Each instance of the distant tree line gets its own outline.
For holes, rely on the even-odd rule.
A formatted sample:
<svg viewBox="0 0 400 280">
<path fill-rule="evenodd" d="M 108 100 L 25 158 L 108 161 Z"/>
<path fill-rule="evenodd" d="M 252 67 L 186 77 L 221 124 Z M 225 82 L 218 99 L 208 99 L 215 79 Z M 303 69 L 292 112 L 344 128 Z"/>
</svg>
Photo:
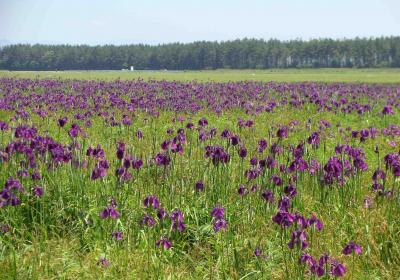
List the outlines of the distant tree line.
<svg viewBox="0 0 400 280">
<path fill-rule="evenodd" d="M 284 41 L 274 40 L 244 39 L 231 41 L 215 42 L 202 41 L 190 43 L 173 43 L 154 46 L 141 44 L 116 46 L 112 45 L 97 46 L 79 45 L 34 45 L 22 44 L 6 46 L 0 49 L 0 69 L 17 70 L 109 70 L 127 68 L 132 65 L 137 69 L 169 69 L 173 70 L 192 69 L 215 69 L 220 68 L 243 69 L 289 68 L 350 67 L 400 67 L 400 37 L 382 37 L 380 38 L 362 38 L 335 40 L 331 39 L 316 39 L 307 41 L 297 40 Z"/>
</svg>

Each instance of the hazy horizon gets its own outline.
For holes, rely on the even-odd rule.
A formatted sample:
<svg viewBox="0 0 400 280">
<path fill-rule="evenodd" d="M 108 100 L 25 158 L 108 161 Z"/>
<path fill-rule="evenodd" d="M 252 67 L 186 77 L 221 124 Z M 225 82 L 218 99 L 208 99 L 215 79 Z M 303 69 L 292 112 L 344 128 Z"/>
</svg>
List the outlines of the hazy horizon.
<svg viewBox="0 0 400 280">
<path fill-rule="evenodd" d="M 299 41 L 308 42 L 314 40 L 319 40 L 330 39 L 342 41 L 348 40 L 352 40 L 357 38 L 362 39 L 374 39 L 379 38 L 400 37 L 400 35 L 388 35 L 386 36 L 378 36 L 362 37 L 358 36 L 349 38 L 333 38 L 325 37 L 304 39 L 298 38 L 289 39 L 285 40 L 276 38 L 254 38 L 250 37 L 236 38 L 224 40 L 199 40 L 184 42 L 175 41 L 167 42 L 141 43 L 143 42 L 119 43 L 99 43 L 95 44 L 85 43 L 77 43 L 75 44 L 59 42 L 51 41 L 25 42 L 14 42 L 0 39 L 0 46 L 9 46 L 22 44 L 23 45 L 48 45 L 61 46 L 61 45 L 78 46 L 85 45 L 90 47 L 105 46 L 109 45 L 114 46 L 143 45 L 148 46 L 166 45 L 173 44 L 188 44 L 200 42 L 215 42 L 222 43 L 230 41 L 250 39 L 248 40 L 263 40 L 267 42 L 270 40 L 278 40 L 281 42 Z"/>
<path fill-rule="evenodd" d="M 299 39 L 306 41 L 319 38 L 350 39 L 357 37 L 365 38 L 400 35 L 400 18 L 395 13 L 400 10 L 400 1 L 392 0 L 352 0 L 324 1 L 310 0 L 306 2 L 293 0 L 275 1 L 232 1 L 222 0 L 217 3 L 207 0 L 197 3 L 175 0 L 167 1 L 156 0 L 151 3 L 125 0 L 115 1 L 112 5 L 107 1 L 84 1 L 72 0 L 67 2 L 51 0 L 0 0 L 0 45 L 5 45 L 21 43 L 36 44 L 105 45 L 148 44 L 152 45 L 174 43 L 188 43 L 198 41 L 224 41 L 247 38 L 264 39 L 276 39 L 285 41 Z"/>
</svg>

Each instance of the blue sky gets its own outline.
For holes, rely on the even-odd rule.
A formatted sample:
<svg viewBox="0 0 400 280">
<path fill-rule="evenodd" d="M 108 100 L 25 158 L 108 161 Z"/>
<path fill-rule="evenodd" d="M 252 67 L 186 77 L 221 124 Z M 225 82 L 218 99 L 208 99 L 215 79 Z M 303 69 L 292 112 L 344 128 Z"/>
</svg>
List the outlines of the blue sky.
<svg viewBox="0 0 400 280">
<path fill-rule="evenodd" d="M 274 38 L 285 40 L 299 38 L 305 39 L 326 37 L 335 38 L 352 38 L 356 36 L 366 37 L 388 35 L 400 35 L 400 0 L 249 0 L 245 1 L 233 0 L 169 0 L 147 0 L 140 1 L 130 0 L 0 0 L 0 41 L 8 43 L 58 43 L 81 44 L 112 44 L 145 43 L 155 44 L 173 42 L 189 42 L 199 40 L 227 40 L 246 37 L 267 39 Z"/>
</svg>

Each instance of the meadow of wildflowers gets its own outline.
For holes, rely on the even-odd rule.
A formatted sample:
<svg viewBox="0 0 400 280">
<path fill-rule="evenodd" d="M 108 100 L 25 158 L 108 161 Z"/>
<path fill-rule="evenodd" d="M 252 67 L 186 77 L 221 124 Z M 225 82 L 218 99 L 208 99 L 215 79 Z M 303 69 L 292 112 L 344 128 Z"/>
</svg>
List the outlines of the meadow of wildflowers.
<svg viewBox="0 0 400 280">
<path fill-rule="evenodd" d="M 130 80 L 98 81 L 0 78 L 0 266 L 2 279 L 190 279 L 397 279 L 400 274 L 400 178 L 400 85 L 327 83 L 194 82 Z"/>
</svg>

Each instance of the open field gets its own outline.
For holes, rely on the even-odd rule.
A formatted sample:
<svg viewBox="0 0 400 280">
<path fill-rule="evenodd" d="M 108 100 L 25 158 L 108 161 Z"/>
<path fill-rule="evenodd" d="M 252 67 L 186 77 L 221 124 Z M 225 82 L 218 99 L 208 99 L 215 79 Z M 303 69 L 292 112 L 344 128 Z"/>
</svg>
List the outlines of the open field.
<svg viewBox="0 0 400 280">
<path fill-rule="evenodd" d="M 44 71 L 35 72 L 25 71 L 0 71 L 0 77 L 31 78 L 50 78 L 73 79 L 114 80 L 119 78 L 124 80 L 142 78 L 146 80 L 151 79 L 158 79 L 188 81 L 194 80 L 201 81 L 215 81 L 220 82 L 250 80 L 260 81 L 295 82 L 313 81 L 318 82 L 352 82 L 375 83 L 400 83 L 400 69 L 308 69 L 262 70 L 221 70 L 199 71 L 136 71 L 132 72 L 128 71 Z"/>
<path fill-rule="evenodd" d="M 342 70 L 284 71 L 149 72 L 39 72 L 40 80 L 27 80 L 20 77 L 36 77 L 37 73 L 21 72 L 1 72 L 1 76 L 20 78 L 0 78 L 0 279 L 318 279 L 397 279 L 400 274 L 400 154 L 400 86 L 388 84 L 261 83 L 257 82 L 213 83 L 133 80 L 111 80 L 118 77 L 128 79 L 141 77 L 174 80 L 190 79 L 223 81 L 244 79 L 253 72 L 263 80 L 296 81 L 313 79 L 327 81 L 399 82 L 399 70 Z M 88 81 L 83 79 L 105 79 L 110 81 Z"/>
</svg>

